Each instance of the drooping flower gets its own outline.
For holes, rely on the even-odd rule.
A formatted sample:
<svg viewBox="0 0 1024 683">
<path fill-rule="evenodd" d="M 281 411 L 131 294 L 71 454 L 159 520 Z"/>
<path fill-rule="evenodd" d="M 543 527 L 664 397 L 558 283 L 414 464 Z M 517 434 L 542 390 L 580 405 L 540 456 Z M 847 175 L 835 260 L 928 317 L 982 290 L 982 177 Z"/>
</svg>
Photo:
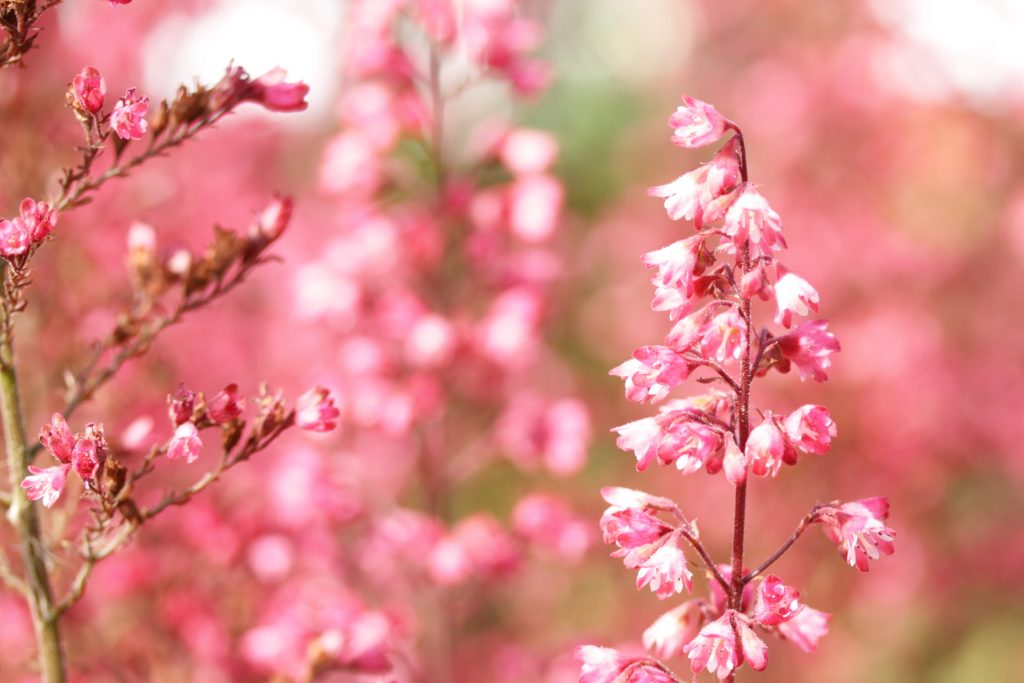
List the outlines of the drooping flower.
<svg viewBox="0 0 1024 683">
<path fill-rule="evenodd" d="M 671 389 L 686 380 L 694 366 L 681 354 L 665 346 L 644 346 L 634 351 L 633 357 L 611 370 L 609 374 L 623 378 L 625 382 L 626 399 L 639 402 L 656 402 L 665 398 Z"/>
<path fill-rule="evenodd" d="M 687 413 L 680 411 L 682 414 L 676 419 L 666 421 L 662 429 L 662 436 L 657 449 L 659 460 L 666 465 L 675 464 L 676 468 L 684 474 L 690 474 L 698 471 L 714 458 L 723 445 L 722 437 L 713 428 L 695 420 Z M 663 413 L 660 419 L 670 413 Z"/>
<path fill-rule="evenodd" d="M 703 166 L 684 174 L 666 184 L 651 187 L 647 191 L 648 196 L 664 198 L 664 207 L 670 220 L 678 220 L 683 219 L 689 221 L 698 220 L 702 210 L 701 203 L 701 193 L 709 171 L 708 166 Z"/>
<path fill-rule="evenodd" d="M 148 123 L 144 118 L 149 109 L 148 96 L 137 97 L 135 88 L 130 88 L 122 98 L 118 100 L 110 116 L 110 123 L 115 133 L 123 140 L 137 140 L 142 138 L 148 129 Z"/>
<path fill-rule="evenodd" d="M 87 66 L 72 79 L 72 91 L 75 103 L 80 110 L 96 115 L 102 108 L 107 87 L 105 80 L 95 67 Z"/>
<path fill-rule="evenodd" d="M 704 235 L 697 235 L 692 237 L 674 242 L 669 245 L 647 253 L 643 257 L 643 263 L 650 269 L 654 269 L 655 273 L 650 280 L 655 287 L 669 287 L 683 290 L 688 297 L 694 294 L 693 278 L 702 271 L 709 257 L 705 244 Z"/>
<path fill-rule="evenodd" d="M 692 591 L 692 573 L 689 569 L 685 555 L 678 545 L 678 535 L 674 534 L 668 538 L 645 560 L 640 564 L 636 582 L 638 590 L 648 586 L 662 600 L 681 592 L 685 588 L 688 592 Z"/>
<path fill-rule="evenodd" d="M 656 542 L 672 531 L 672 527 L 662 521 L 642 508 L 624 508 L 612 506 L 603 513 L 600 521 L 604 542 L 608 544 L 612 544 L 627 551 Z"/>
<path fill-rule="evenodd" d="M 774 290 L 778 311 L 774 322 L 787 328 L 791 327 L 793 315 L 806 316 L 812 311 L 816 313 L 819 309 L 820 298 L 817 291 L 812 285 L 799 276 L 786 270 L 780 264 L 778 268 L 780 276 L 774 286 Z"/>
<path fill-rule="evenodd" d="M 663 614 L 648 628 L 644 631 L 642 639 L 644 646 L 661 658 L 669 658 L 682 654 L 684 646 L 690 642 L 698 634 L 704 619 L 703 612 L 700 602 L 696 600 L 688 600 L 681 605 Z"/>
<path fill-rule="evenodd" d="M 735 486 L 741 486 L 746 480 L 747 472 L 749 468 L 749 463 L 744 451 L 740 449 L 732 435 L 726 437 L 725 451 L 722 463 L 722 468 L 726 478 L 729 482 Z"/>
<path fill-rule="evenodd" d="M 62 464 L 53 467 L 43 468 L 28 466 L 29 475 L 21 483 L 21 487 L 26 489 L 26 494 L 29 500 L 41 500 L 44 506 L 49 508 L 58 500 L 66 483 L 67 475 L 71 466 L 67 464 Z"/>
<path fill-rule="evenodd" d="M 192 422 L 184 422 L 177 427 L 167 449 L 167 458 L 173 460 L 183 458 L 190 464 L 198 459 L 200 450 L 203 444 L 196 427 Z"/>
<path fill-rule="evenodd" d="M 51 419 L 51 423 L 43 426 L 40 430 L 39 441 L 50 453 L 62 463 L 70 464 L 75 444 L 75 439 L 64 417 L 59 413 L 54 413 Z"/>
<path fill-rule="evenodd" d="M 723 135 L 728 124 L 727 119 L 717 112 L 712 105 L 688 96 L 682 96 L 683 105 L 677 108 L 669 120 L 669 125 L 674 131 L 671 141 L 683 148 L 697 148 L 713 143 Z"/>
<path fill-rule="evenodd" d="M 579 683 L 672 683 L 674 679 L 659 665 L 647 658 L 627 655 L 613 649 L 589 645 L 577 647 L 573 655 L 581 664 Z"/>
<path fill-rule="evenodd" d="M 703 356 L 722 364 L 740 360 L 747 353 L 746 332 L 746 323 L 736 306 L 730 306 L 728 309 L 717 314 L 701 328 L 700 348 Z"/>
<path fill-rule="evenodd" d="M 799 601 L 800 593 L 794 588 L 783 583 L 779 577 L 774 575 L 767 575 L 758 587 L 757 600 L 755 604 L 753 618 L 759 624 L 770 627 L 779 625 L 793 618 L 804 607 Z"/>
<path fill-rule="evenodd" d="M 845 556 L 847 563 L 865 572 L 869 570 L 869 560 L 877 560 L 881 554 L 890 555 L 894 552 L 894 540 L 895 532 L 884 524 L 890 510 L 888 500 L 882 496 L 823 507 L 818 511 L 818 520 L 823 526 L 823 530 L 830 540 L 838 546 L 841 554 Z"/>
<path fill-rule="evenodd" d="M 828 623 L 833 616 L 807 606 L 804 606 L 788 620 L 778 625 L 778 632 L 786 639 L 795 644 L 798 648 L 807 653 L 813 652 L 816 648 L 819 640 L 828 633 Z"/>
<path fill-rule="evenodd" d="M 806 380 L 809 376 L 816 381 L 823 382 L 827 380 L 826 370 L 831 366 L 830 356 L 840 350 L 840 345 L 835 335 L 827 331 L 827 321 L 805 321 L 799 325 L 790 333 L 779 338 L 778 347 L 784 359 L 797 367 L 801 380 Z M 784 371 L 788 369 L 788 364 L 779 367 Z"/>
<path fill-rule="evenodd" d="M 792 465 L 796 463 L 797 459 L 796 451 L 780 428 L 776 419 L 768 412 L 764 420 L 751 431 L 746 444 L 745 453 L 747 459 L 750 464 L 750 472 L 757 476 L 776 476 L 784 463 Z"/>
<path fill-rule="evenodd" d="M 784 419 L 784 429 L 790 441 L 800 449 L 808 453 L 817 454 L 827 453 L 830 449 L 831 440 L 837 436 L 837 428 L 829 413 L 828 409 L 822 406 L 808 404 L 800 407 Z"/>
<path fill-rule="evenodd" d="M 726 212 L 722 231 L 731 239 L 735 249 L 741 248 L 743 244 L 749 240 L 751 257 L 769 256 L 786 246 L 782 231 L 781 219 L 752 184 L 746 183 L 737 190 L 739 194 Z"/>
<path fill-rule="evenodd" d="M 691 668 L 694 674 L 704 669 L 716 675 L 719 680 L 724 680 L 743 663 L 747 662 L 756 670 L 763 670 L 767 664 L 767 647 L 754 632 L 744 615 L 729 609 L 720 618 L 703 627 L 700 632 L 684 649 L 691 661 Z M 740 634 L 740 643 L 736 641 L 736 631 Z M 737 626 L 734 630 L 733 620 Z"/>
<path fill-rule="evenodd" d="M 269 204 L 255 218 L 250 229 L 250 235 L 269 242 L 274 240 L 282 235 L 290 222 L 294 203 L 292 198 L 285 196 L 275 196 Z"/>
</svg>

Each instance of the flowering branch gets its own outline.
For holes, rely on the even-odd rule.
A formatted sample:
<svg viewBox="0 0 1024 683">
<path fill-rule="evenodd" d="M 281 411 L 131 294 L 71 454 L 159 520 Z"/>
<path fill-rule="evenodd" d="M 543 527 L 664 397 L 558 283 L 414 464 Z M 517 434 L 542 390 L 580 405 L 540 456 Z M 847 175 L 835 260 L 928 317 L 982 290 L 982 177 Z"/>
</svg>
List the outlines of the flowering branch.
<svg viewBox="0 0 1024 683">
<path fill-rule="evenodd" d="M 677 539 L 686 539 L 711 571 L 711 601 L 690 600 L 664 615 L 644 635 L 644 644 L 664 657 L 687 654 L 694 674 L 705 668 L 723 681 L 733 681 L 743 663 L 758 671 L 767 666 L 767 647 L 755 629 L 778 634 L 809 651 L 827 631 L 828 615 L 801 604 L 799 592 L 774 575 L 761 576 L 811 525 L 819 523 L 850 565 L 867 572 L 869 561 L 893 552 L 894 532 L 884 524 L 889 508 L 884 497 L 816 506 L 775 553 L 750 573 L 744 563 L 749 476 L 776 477 L 784 465 L 796 465 L 800 453 L 825 454 L 837 430 L 826 407 L 805 404 L 784 417 L 759 409 L 757 426 L 751 424 L 751 390 L 754 380 L 773 368 L 785 374 L 795 365 L 801 377 L 823 382 L 839 345 L 824 321 L 805 321 L 779 337 L 755 326 L 753 299 L 776 300 L 776 323 L 787 329 L 794 326 L 794 318 L 818 310 L 819 296 L 811 285 L 778 262 L 778 254 L 786 246 L 780 218 L 748 178 L 745 141 L 741 129 L 705 103 L 686 97 L 670 120 L 675 144 L 690 148 L 708 145 L 728 133 L 732 135 L 710 163 L 648 193 L 664 199 L 669 218 L 693 220 L 698 234 L 645 255 L 644 263 L 655 270 L 653 309 L 667 311 L 675 323 L 662 345 L 642 347 L 610 373 L 625 379 L 627 399 L 642 402 L 662 401 L 698 367 L 711 367 L 730 389 L 666 402 L 657 415 L 616 427 L 618 447 L 635 453 L 639 471 L 655 463 L 674 466 L 684 474 L 721 472 L 734 488 L 732 553 L 727 564 L 716 564 L 686 527 L 672 528 L 658 518 L 658 512 L 669 511 L 686 522 L 674 501 L 624 489 L 601 490 L 610 506 L 600 520 L 606 543 L 615 543 L 627 569 L 638 569 L 637 587 L 649 586 L 663 600 L 692 586 L 692 575 Z M 582 683 L 613 683 L 622 672 L 623 655 L 598 648 L 580 648 Z M 663 682 L 661 669 L 651 666 L 641 681 Z M 733 265 L 715 265 L 716 253 L 734 256 Z M 739 365 L 738 378 L 725 368 Z"/>
</svg>

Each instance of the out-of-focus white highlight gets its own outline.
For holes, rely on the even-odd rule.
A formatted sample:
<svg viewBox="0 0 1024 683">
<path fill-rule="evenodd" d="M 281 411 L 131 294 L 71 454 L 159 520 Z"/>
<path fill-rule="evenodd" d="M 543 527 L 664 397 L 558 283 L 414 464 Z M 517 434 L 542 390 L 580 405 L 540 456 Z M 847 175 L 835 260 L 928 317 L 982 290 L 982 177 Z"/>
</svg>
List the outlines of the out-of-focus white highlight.
<svg viewBox="0 0 1024 683">
<path fill-rule="evenodd" d="M 199 15 L 171 12 L 150 32 L 143 52 L 145 85 L 149 92 L 173 94 L 178 83 L 191 83 L 195 77 L 208 84 L 218 81 L 230 60 L 243 67 L 255 78 L 277 66 L 287 68 L 289 81 L 304 80 L 311 88 L 308 98 L 311 110 L 320 114 L 330 110 L 335 100 L 340 60 L 341 21 L 345 3 L 333 0 L 221 0 Z"/>
<path fill-rule="evenodd" d="M 896 40 L 879 57 L 877 66 L 881 83 L 912 97 L 932 102 L 964 94 L 982 106 L 1024 99 L 1024 3 L 1014 0 L 872 0 L 871 7 L 880 22 L 892 30 Z"/>
</svg>

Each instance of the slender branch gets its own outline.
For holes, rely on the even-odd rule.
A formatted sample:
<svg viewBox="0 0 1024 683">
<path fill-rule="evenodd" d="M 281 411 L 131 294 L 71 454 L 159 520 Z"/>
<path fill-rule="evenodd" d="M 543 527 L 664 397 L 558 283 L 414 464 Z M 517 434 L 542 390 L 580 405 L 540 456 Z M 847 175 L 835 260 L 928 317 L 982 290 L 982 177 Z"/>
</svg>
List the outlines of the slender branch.
<svg viewBox="0 0 1024 683">
<path fill-rule="evenodd" d="M 760 565 L 755 569 L 743 577 L 742 583 L 745 585 L 761 574 L 776 561 L 786 553 L 789 549 L 810 526 L 817 521 L 818 511 L 818 506 L 802 519 L 794 531 L 786 541 Z"/>
<path fill-rule="evenodd" d="M 681 528 L 680 535 L 689 542 L 692 547 L 696 550 L 715 580 L 719 583 L 727 595 L 731 594 L 731 588 L 729 583 L 725 578 L 701 542 L 696 537 L 691 535 Z"/>
</svg>

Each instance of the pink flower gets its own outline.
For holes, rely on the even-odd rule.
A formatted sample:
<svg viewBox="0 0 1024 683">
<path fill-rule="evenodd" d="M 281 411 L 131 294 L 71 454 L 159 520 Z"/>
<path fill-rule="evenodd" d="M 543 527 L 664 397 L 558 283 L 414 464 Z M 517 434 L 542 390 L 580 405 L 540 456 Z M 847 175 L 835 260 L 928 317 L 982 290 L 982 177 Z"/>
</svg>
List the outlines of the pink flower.
<svg viewBox="0 0 1024 683">
<path fill-rule="evenodd" d="M 774 287 L 778 311 L 774 322 L 787 328 L 791 327 L 793 314 L 807 316 L 810 311 L 818 312 L 820 300 L 818 293 L 812 285 L 802 278 L 785 270 L 780 264 L 778 268 L 780 276 Z"/>
<path fill-rule="evenodd" d="M 681 605 L 661 615 L 643 634 L 643 645 L 661 658 L 669 658 L 682 654 L 684 646 L 696 637 L 704 620 L 703 613 L 700 602 L 696 600 L 688 600 Z"/>
<path fill-rule="evenodd" d="M 839 546 L 840 553 L 845 555 L 847 563 L 865 572 L 869 570 L 869 560 L 878 560 L 881 554 L 890 555 L 894 552 L 894 540 L 895 532 L 884 524 L 889 512 L 889 503 L 885 497 L 875 497 L 822 508 L 818 514 L 818 520 L 823 524 L 823 530 L 830 540 Z"/>
<path fill-rule="evenodd" d="M 72 79 L 72 90 L 75 101 L 79 109 L 95 115 L 102 109 L 106 90 L 106 81 L 94 67 L 88 66 Z"/>
<path fill-rule="evenodd" d="M 612 369 L 609 374 L 625 379 L 625 392 L 627 399 L 639 402 L 656 402 L 665 398 L 671 389 L 686 380 L 694 366 L 681 354 L 665 346 L 645 346 L 634 351 L 633 358 Z"/>
<path fill-rule="evenodd" d="M 696 421 L 688 413 L 683 413 L 680 417 L 666 423 L 662 431 L 662 437 L 658 446 L 657 453 L 660 461 L 667 465 L 674 463 L 678 470 L 684 474 L 695 473 L 711 461 L 722 447 L 723 441 L 719 433 L 706 425 Z"/>
<path fill-rule="evenodd" d="M 185 458 L 187 463 L 191 463 L 198 459 L 200 450 L 203 444 L 196 427 L 192 422 L 184 422 L 177 427 L 167 449 L 167 458 L 172 460 Z"/>
<path fill-rule="evenodd" d="M 646 658 L 626 655 L 610 648 L 605 648 L 589 645 L 577 647 L 574 653 L 575 659 L 581 663 L 579 683 L 671 683 L 675 680 L 660 665 Z"/>
<path fill-rule="evenodd" d="M 705 668 L 708 672 L 715 673 L 719 680 L 724 680 L 746 660 L 757 671 L 763 670 L 767 664 L 767 647 L 754 632 L 744 616 L 733 610 L 728 610 L 720 618 L 704 627 L 697 636 L 684 649 L 691 661 L 691 669 L 695 674 Z M 736 630 L 740 636 L 740 643 L 736 643 Z M 736 629 L 732 628 L 735 619 Z"/>
<path fill-rule="evenodd" d="M 826 454 L 830 449 L 831 440 L 836 437 L 837 431 L 835 423 L 832 419 L 828 410 L 822 406 L 808 404 L 800 407 L 784 419 L 784 428 L 789 440 L 804 452 L 816 454 Z"/>
<path fill-rule="evenodd" d="M 106 458 L 107 444 L 104 434 L 102 424 L 88 423 L 82 435 L 77 436 L 72 453 L 71 464 L 74 469 L 85 482 L 95 481 Z"/>
<path fill-rule="evenodd" d="M 765 266 L 764 262 L 759 260 L 752 268 L 743 275 L 740 281 L 740 292 L 743 297 L 752 299 L 756 297 L 766 300 L 773 294 L 774 287 L 768 276 L 768 270 Z"/>
<path fill-rule="evenodd" d="M 743 243 L 749 241 L 752 257 L 768 256 L 786 246 L 782 231 L 781 218 L 770 206 L 765 198 L 748 182 L 741 186 L 738 196 L 726 212 L 723 231 L 732 241 L 736 249 L 742 248 Z"/>
<path fill-rule="evenodd" d="M 229 423 L 239 418 L 244 410 L 244 400 L 241 396 L 237 384 L 232 383 L 228 385 L 209 402 L 207 410 L 208 414 L 213 421 L 219 424 Z"/>
<path fill-rule="evenodd" d="M 648 545 L 660 540 L 672 531 L 672 527 L 662 521 L 642 508 L 626 508 L 611 506 L 603 514 L 600 521 L 604 543 L 613 544 L 622 549 L 628 551 Z"/>
<path fill-rule="evenodd" d="M 635 586 L 639 589 L 649 585 L 651 590 L 661 599 L 666 599 L 677 593 L 681 593 L 684 587 L 688 592 L 692 591 L 692 574 L 688 568 L 685 555 L 678 545 L 678 536 L 674 534 L 667 539 L 645 560 L 640 564 Z"/>
<path fill-rule="evenodd" d="M 70 465 L 75 444 L 75 439 L 63 416 L 59 413 L 54 413 L 51 419 L 51 424 L 43 426 L 40 430 L 39 441 L 50 453 L 62 463 Z"/>
<path fill-rule="evenodd" d="M 688 96 L 682 96 L 683 106 L 678 107 L 669 120 L 669 126 L 675 130 L 671 139 L 676 145 L 686 148 L 697 148 L 712 143 L 721 137 L 730 122 L 718 113 L 712 105 L 706 103 Z"/>
<path fill-rule="evenodd" d="M 290 222 L 293 209 L 293 198 L 283 196 L 275 196 L 263 211 L 257 215 L 250 229 L 250 234 L 268 242 L 275 240 L 282 235 Z"/>
<path fill-rule="evenodd" d="M 738 446 L 734 438 L 730 435 L 726 438 L 725 451 L 722 466 L 726 479 L 735 486 L 741 486 L 746 480 L 749 462 L 745 454 Z"/>
<path fill-rule="evenodd" d="M 745 449 L 745 454 L 750 466 L 750 471 L 757 476 L 776 476 L 784 462 L 791 465 L 795 464 L 797 460 L 796 451 L 777 424 L 776 420 L 769 411 L 761 423 L 751 431 Z"/>
<path fill-rule="evenodd" d="M 28 232 L 33 243 L 37 243 L 49 236 L 57 223 L 57 213 L 47 202 L 37 202 L 30 198 L 24 198 L 20 205 L 20 218 L 23 226 Z"/>
<path fill-rule="evenodd" d="M 643 471 L 655 460 L 663 434 L 661 425 L 652 417 L 637 420 L 612 429 L 619 435 L 616 441 L 617 447 L 625 451 L 633 451 L 637 459 L 637 471 Z"/>
<path fill-rule="evenodd" d="M 656 496 L 640 491 L 623 487 L 602 487 L 600 496 L 610 505 L 620 508 L 632 508 L 671 511 L 678 510 L 676 504 L 670 499 L 664 497 Z"/>
<path fill-rule="evenodd" d="M 754 610 L 754 620 L 760 624 L 768 627 L 777 626 L 793 618 L 803 607 L 799 601 L 800 593 L 793 587 L 783 584 L 780 578 L 774 575 L 767 575 L 758 587 L 757 601 Z"/>
<path fill-rule="evenodd" d="M 816 648 L 818 641 L 828 633 L 828 623 L 832 615 L 820 611 L 809 607 L 804 606 L 788 620 L 778 625 L 778 631 L 783 637 L 792 642 L 799 648 L 807 653 L 813 652 Z"/>
<path fill-rule="evenodd" d="M 259 103 L 270 111 L 283 112 L 292 112 L 305 110 L 308 106 L 305 98 L 309 91 L 309 86 L 302 82 L 289 83 L 284 81 L 288 74 L 285 69 L 278 67 L 251 82 L 245 99 Z"/>
<path fill-rule="evenodd" d="M 296 425 L 305 430 L 316 432 L 326 432 L 334 430 L 337 426 L 340 413 L 327 389 L 321 386 L 317 386 L 307 391 L 297 400 L 295 410 L 295 419 Z"/>
<path fill-rule="evenodd" d="M 647 195 L 653 197 L 664 198 L 664 207 L 670 220 L 680 220 L 697 221 L 702 212 L 701 199 L 702 190 L 709 171 L 708 166 L 702 166 L 697 169 L 686 173 L 672 181 L 662 185 L 650 187 L 647 191 Z"/>
<path fill-rule="evenodd" d="M 30 231 L 24 225 L 20 219 L 15 219 L 11 221 L 4 219 L 0 219 L 0 253 L 5 257 L 13 257 L 24 253 L 28 250 L 32 243 Z"/>
<path fill-rule="evenodd" d="M 779 338 L 778 345 L 784 359 L 797 366 L 802 381 L 810 377 L 819 382 L 827 381 L 826 371 L 831 365 L 830 356 L 840 350 L 840 345 L 834 334 L 827 332 L 827 321 L 806 321 L 799 325 L 790 333 Z M 783 371 L 788 370 L 788 364 L 779 367 Z"/>
<path fill-rule="evenodd" d="M 651 282 L 655 287 L 681 289 L 687 297 L 694 295 L 693 277 L 701 271 L 710 257 L 704 244 L 705 240 L 704 235 L 697 235 L 687 239 L 677 241 L 667 246 L 645 254 L 642 260 L 645 265 L 656 270 Z"/>
<path fill-rule="evenodd" d="M 122 98 L 118 100 L 110 116 L 110 123 L 118 137 L 124 140 L 137 140 L 142 138 L 148 128 L 148 124 L 144 117 L 148 111 L 148 96 L 135 97 L 136 88 L 130 88 Z"/>
<path fill-rule="evenodd" d="M 736 306 L 730 306 L 727 310 L 720 312 L 704 325 L 701 331 L 700 348 L 704 357 L 722 364 L 739 360 L 745 356 L 747 350 L 745 337 L 746 323 Z"/>
<path fill-rule="evenodd" d="M 41 500 L 44 506 L 48 508 L 53 506 L 60 496 L 65 484 L 70 465 L 62 464 L 44 469 L 33 466 L 28 466 L 29 475 L 21 482 L 21 487 L 26 489 L 29 500 Z"/>
<path fill-rule="evenodd" d="M 179 384 L 178 388 L 174 394 L 167 397 L 169 415 L 174 425 L 177 426 L 182 424 L 191 420 L 195 406 L 196 393 L 190 390 L 183 384 Z"/>
</svg>

